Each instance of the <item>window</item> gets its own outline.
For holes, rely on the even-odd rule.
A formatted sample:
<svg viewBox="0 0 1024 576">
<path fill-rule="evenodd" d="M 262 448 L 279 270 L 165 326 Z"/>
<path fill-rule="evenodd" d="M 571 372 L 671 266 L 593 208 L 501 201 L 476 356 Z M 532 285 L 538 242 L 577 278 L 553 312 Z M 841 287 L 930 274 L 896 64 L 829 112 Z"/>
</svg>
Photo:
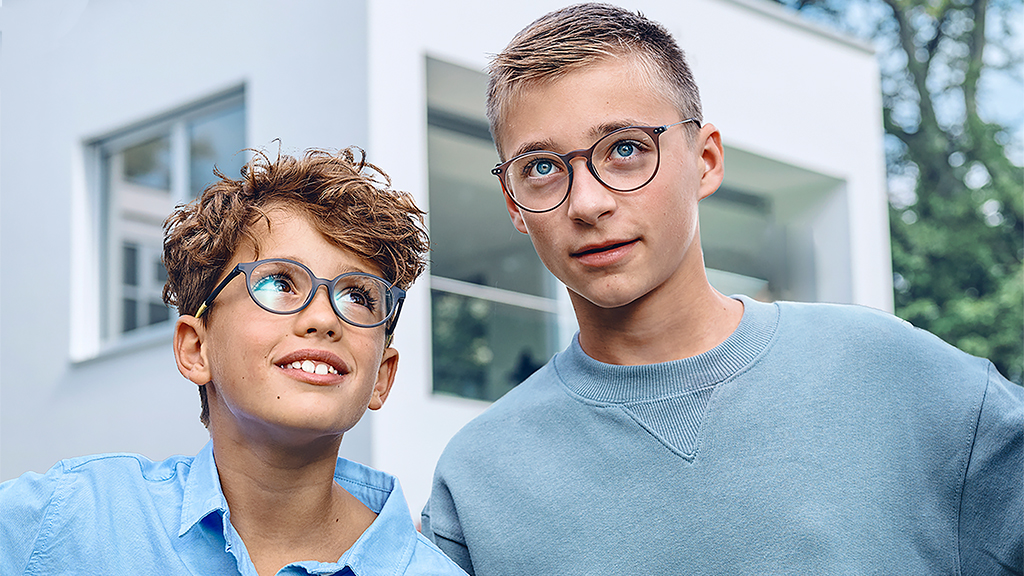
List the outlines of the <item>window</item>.
<svg viewBox="0 0 1024 576">
<path fill-rule="evenodd" d="M 708 280 L 719 291 L 727 295 L 740 293 L 765 301 L 774 301 L 776 297 L 773 291 L 779 289 L 782 262 L 777 251 L 779 232 L 774 217 L 772 200 L 767 197 L 733 189 L 724 184 L 711 196 L 700 201 L 700 220 L 702 243 Z"/>
<path fill-rule="evenodd" d="M 213 167 L 235 178 L 248 158 L 242 150 L 245 146 L 245 112 L 243 94 L 239 91 L 154 120 L 93 143 L 99 165 L 101 268 L 101 338 L 108 345 L 151 326 L 168 323 L 172 311 L 162 303 L 161 293 L 167 275 L 161 261 L 163 233 L 162 224 L 175 206 L 193 199 L 214 180 Z"/>
<path fill-rule="evenodd" d="M 528 237 L 514 230 L 502 201 L 500 186 L 489 170 L 498 162 L 483 111 L 486 77 L 480 73 L 427 57 L 428 131 L 428 163 L 430 200 L 432 337 L 433 391 L 492 402 L 524 380 L 566 343 L 558 331 L 559 294 L 565 291 L 540 262 Z"/>
</svg>

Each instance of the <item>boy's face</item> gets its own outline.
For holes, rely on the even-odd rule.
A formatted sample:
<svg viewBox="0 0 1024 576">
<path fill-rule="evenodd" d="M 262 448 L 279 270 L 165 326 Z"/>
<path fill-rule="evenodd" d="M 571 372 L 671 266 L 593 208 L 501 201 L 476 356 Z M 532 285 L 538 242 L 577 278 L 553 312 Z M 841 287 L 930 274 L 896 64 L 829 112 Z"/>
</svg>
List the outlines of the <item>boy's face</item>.
<svg viewBox="0 0 1024 576">
<path fill-rule="evenodd" d="M 199 385 L 208 385 L 212 433 L 222 432 L 238 438 L 267 438 L 308 440 L 312 437 L 337 436 L 353 428 L 367 408 L 380 408 L 391 386 L 397 365 L 397 351 L 384 347 L 384 327 L 362 328 L 344 323 L 332 309 L 326 289 L 319 289 L 309 306 L 295 314 L 281 315 L 262 310 L 249 296 L 244 275 L 236 276 L 218 296 L 205 328 L 191 316 L 181 319 L 197 332 L 199 365 L 195 370 L 181 368 L 187 377 Z M 260 259 L 285 258 L 304 263 L 318 277 L 330 279 L 346 272 L 359 271 L 380 275 L 379 268 L 326 240 L 300 210 L 278 207 L 269 209 L 270 230 L 260 221 L 254 235 L 260 238 Z M 222 278 L 239 263 L 257 259 L 253 246 L 241 245 Z M 313 373 L 292 366 L 312 362 Z M 175 349 L 182 367 L 182 354 L 177 333 Z"/>
<path fill-rule="evenodd" d="M 593 177 L 582 158 L 573 159 L 573 182 L 568 199 L 555 210 L 541 214 L 522 211 L 506 197 L 507 208 L 516 228 L 529 235 L 543 263 L 568 287 L 578 314 L 592 305 L 603 309 L 623 307 L 653 292 L 666 289 L 677 297 L 686 293 L 675 290 L 703 275 L 697 220 L 697 202 L 713 192 L 721 182 L 721 151 L 717 130 L 709 124 L 701 128 L 694 146 L 685 135 L 692 127 L 683 125 L 670 128 L 660 136 L 661 164 L 653 181 L 633 193 L 611 192 Z M 505 125 L 500 128 L 501 148 L 511 157 L 532 150 L 543 149 L 559 153 L 588 148 L 610 131 L 627 125 L 660 126 L 684 120 L 675 107 L 655 89 L 662 84 L 649 80 L 633 57 L 610 58 L 558 79 L 525 88 L 508 106 Z"/>
</svg>

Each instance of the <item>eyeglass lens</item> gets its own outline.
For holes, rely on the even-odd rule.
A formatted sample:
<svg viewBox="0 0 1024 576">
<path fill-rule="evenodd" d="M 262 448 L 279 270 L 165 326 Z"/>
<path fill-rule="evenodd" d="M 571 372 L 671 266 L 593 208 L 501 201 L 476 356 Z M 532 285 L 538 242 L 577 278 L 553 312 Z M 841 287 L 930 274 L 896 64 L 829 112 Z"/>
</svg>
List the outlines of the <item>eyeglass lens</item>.
<svg viewBox="0 0 1024 576">
<path fill-rule="evenodd" d="M 266 309 L 280 313 L 292 313 L 303 307 L 309 299 L 313 280 L 310 271 L 287 261 L 271 260 L 259 264 L 249 274 L 249 290 L 255 300 Z M 336 310 L 344 319 L 354 324 L 367 326 L 381 323 L 387 318 L 394 304 L 388 284 L 376 278 L 363 273 L 344 275 L 337 280 L 331 295 Z"/>
<path fill-rule="evenodd" d="M 599 179 L 603 184 L 616 191 L 631 191 L 646 184 L 654 174 L 659 162 L 658 146 L 653 137 L 644 131 L 636 128 L 629 128 L 608 134 L 596 143 L 591 156 L 593 166 Z M 507 171 L 506 184 L 517 203 L 528 209 L 541 211 L 552 208 L 561 202 L 568 190 L 568 170 L 562 159 L 552 153 L 543 151 L 525 155 L 512 162 Z"/>
</svg>

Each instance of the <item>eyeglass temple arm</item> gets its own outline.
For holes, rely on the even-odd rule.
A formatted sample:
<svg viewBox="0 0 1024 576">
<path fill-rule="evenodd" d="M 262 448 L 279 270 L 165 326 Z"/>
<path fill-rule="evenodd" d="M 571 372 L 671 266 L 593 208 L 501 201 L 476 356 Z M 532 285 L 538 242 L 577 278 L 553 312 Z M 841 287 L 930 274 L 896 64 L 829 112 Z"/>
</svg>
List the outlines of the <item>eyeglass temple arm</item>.
<svg viewBox="0 0 1024 576">
<path fill-rule="evenodd" d="M 398 300 L 395 311 L 392 317 L 388 322 L 385 328 L 385 348 L 390 346 L 394 336 L 394 331 L 396 327 L 399 316 L 403 306 L 405 298 L 403 297 Z"/>
<path fill-rule="evenodd" d="M 195 314 L 195 318 L 200 318 L 209 308 L 216 297 L 230 281 L 242 271 L 240 267 L 236 267 L 211 293 L 209 297 L 204 301 Z"/>
<path fill-rule="evenodd" d="M 691 122 L 695 122 L 698 128 L 702 128 L 701 122 L 698 118 L 692 117 L 687 119 L 683 120 L 670 124 L 659 127 L 655 129 L 655 133 L 660 134 L 666 131 L 667 129 L 677 125 L 680 125 Z"/>
</svg>

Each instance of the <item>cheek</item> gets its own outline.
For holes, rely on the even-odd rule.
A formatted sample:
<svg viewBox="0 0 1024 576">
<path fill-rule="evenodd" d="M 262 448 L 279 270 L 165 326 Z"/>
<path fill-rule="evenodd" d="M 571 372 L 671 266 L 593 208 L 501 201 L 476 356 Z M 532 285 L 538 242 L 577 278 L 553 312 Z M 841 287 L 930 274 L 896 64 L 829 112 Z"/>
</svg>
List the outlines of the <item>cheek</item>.
<svg viewBox="0 0 1024 576">
<path fill-rule="evenodd" d="M 561 263 L 558 258 L 553 257 L 553 254 L 557 253 L 557 245 L 555 240 L 543 231 L 531 230 L 529 237 L 539 258 L 548 269 L 554 272 L 560 267 Z"/>
<path fill-rule="evenodd" d="M 557 244 L 557 233 L 556 224 L 558 216 L 553 213 L 531 215 L 531 218 L 524 219 L 524 228 L 536 250 L 539 254 L 553 247 Z M 565 218 L 564 213 L 560 218 Z M 559 212 L 561 208 L 554 212 Z"/>
</svg>

